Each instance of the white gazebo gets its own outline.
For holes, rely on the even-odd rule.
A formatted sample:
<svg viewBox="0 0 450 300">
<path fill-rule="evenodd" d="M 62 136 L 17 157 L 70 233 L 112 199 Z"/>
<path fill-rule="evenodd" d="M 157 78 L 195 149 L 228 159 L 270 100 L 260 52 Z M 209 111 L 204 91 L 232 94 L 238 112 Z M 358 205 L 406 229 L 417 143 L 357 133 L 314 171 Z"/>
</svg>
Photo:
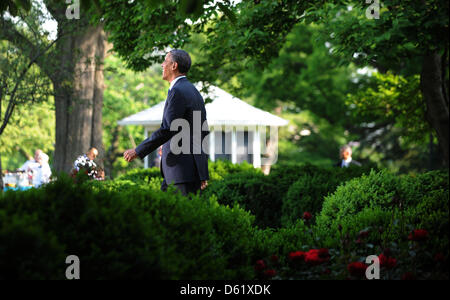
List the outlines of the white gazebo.
<svg viewBox="0 0 450 300">
<path fill-rule="evenodd" d="M 234 163 L 239 163 L 245 161 L 252 163 L 255 168 L 260 168 L 264 163 L 263 161 L 268 155 L 265 151 L 277 143 L 277 137 L 278 127 L 287 125 L 288 121 L 270 113 L 257 108 L 235 97 L 223 90 L 215 86 L 209 86 L 207 94 L 201 93 L 204 99 L 210 98 L 212 102 L 205 105 L 207 116 L 207 122 L 211 133 L 209 135 L 209 150 L 208 154 L 211 161 L 218 159 L 225 159 L 230 160 Z M 129 125 L 142 125 L 145 129 L 145 137 L 147 138 L 151 132 L 156 131 L 161 125 L 165 101 L 162 102 L 147 109 L 118 121 L 118 125 L 124 126 Z M 149 155 L 144 160 L 145 168 L 149 167 Z M 269 143 L 265 140 L 268 130 L 270 133 Z M 201 89 L 199 85 L 196 85 L 197 89 Z M 155 152 L 150 157 L 155 157 Z"/>
</svg>

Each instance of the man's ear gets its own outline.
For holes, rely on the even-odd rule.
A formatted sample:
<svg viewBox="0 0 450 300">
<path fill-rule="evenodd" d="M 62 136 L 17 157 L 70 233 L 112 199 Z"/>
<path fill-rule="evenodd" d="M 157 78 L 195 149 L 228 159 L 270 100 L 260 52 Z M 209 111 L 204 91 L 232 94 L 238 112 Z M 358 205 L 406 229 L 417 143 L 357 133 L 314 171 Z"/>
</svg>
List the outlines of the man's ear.
<svg viewBox="0 0 450 300">
<path fill-rule="evenodd" d="M 172 68 L 173 72 L 174 71 L 178 69 L 178 63 L 176 62 L 174 62 Z"/>
</svg>

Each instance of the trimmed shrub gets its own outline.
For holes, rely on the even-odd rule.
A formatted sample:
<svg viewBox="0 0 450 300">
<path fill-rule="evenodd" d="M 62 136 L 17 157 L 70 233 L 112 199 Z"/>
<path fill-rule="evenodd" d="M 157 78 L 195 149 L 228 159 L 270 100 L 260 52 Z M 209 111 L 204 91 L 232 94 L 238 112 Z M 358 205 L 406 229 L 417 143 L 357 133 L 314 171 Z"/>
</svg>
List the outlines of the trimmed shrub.
<svg viewBox="0 0 450 300">
<path fill-rule="evenodd" d="M 65 261 L 64 248 L 53 234 L 46 234 L 42 229 L 35 215 L 30 215 L 22 216 L 6 214 L 6 212 L 0 210 L 0 280 L 25 280 L 48 279 L 62 279 L 65 272 Z"/>
<path fill-rule="evenodd" d="M 289 188 L 282 202 L 282 217 L 281 222 L 283 226 L 289 226 L 293 224 L 302 217 L 303 212 L 309 212 L 314 216 L 321 212 L 323 202 L 325 197 L 334 192 L 339 185 L 351 179 L 370 172 L 367 168 L 358 167 L 340 168 L 322 168 L 311 166 L 306 166 L 299 169 L 298 178 Z"/>
<path fill-rule="evenodd" d="M 256 218 L 256 225 L 263 228 L 269 227 L 276 228 L 283 226 L 289 227 L 298 221 L 304 211 L 309 211 L 315 213 L 320 211 L 323 198 L 329 193 L 333 192 L 340 183 L 368 171 L 364 168 L 332 169 L 319 167 L 311 165 L 290 165 L 285 168 L 280 167 L 274 168 L 268 176 L 259 172 L 249 171 L 243 171 L 226 176 L 223 180 L 212 183 L 205 192 L 205 197 L 216 196 L 220 204 L 232 206 L 237 204 L 252 213 Z"/>
<path fill-rule="evenodd" d="M 254 169 L 251 165 L 251 169 L 245 171 L 235 172 L 223 177 L 223 180 L 212 182 L 205 191 L 204 195 L 206 198 L 212 195 L 216 196 L 220 204 L 232 206 L 238 205 L 253 214 L 256 218 L 256 225 L 262 228 L 270 227 L 278 229 L 281 225 L 281 210 L 283 198 L 289 187 L 298 177 L 299 171 L 302 168 L 297 165 L 287 170 L 280 168 L 274 168 L 268 176 L 264 175 L 259 169 Z M 308 165 L 303 167 L 305 170 L 310 168 L 316 170 L 316 166 Z"/>
<path fill-rule="evenodd" d="M 147 277 L 156 278 L 163 276 L 163 268 L 157 255 L 154 255 L 160 238 L 149 217 L 141 213 L 129 198 L 120 197 L 119 193 L 113 193 L 106 191 L 94 191 L 86 185 L 74 185 L 70 179 L 62 178 L 57 181 L 48 185 L 41 189 L 34 189 L 25 192 L 7 193 L 0 199 L 0 209 L 9 214 L 23 218 L 34 214 L 45 233 L 55 235 L 61 244 L 65 246 L 66 255 L 77 255 L 80 259 L 83 269 L 83 278 L 110 279 Z M 55 274 L 59 274 L 64 279 L 64 261 L 62 261 L 61 269 L 55 270 Z"/>
<path fill-rule="evenodd" d="M 138 180 L 134 181 L 129 179 L 125 180 L 119 179 L 114 180 L 98 181 L 94 180 L 84 183 L 90 186 L 97 191 L 103 191 L 107 190 L 113 192 L 122 192 L 126 193 L 131 190 L 133 191 L 141 188 L 146 189 L 150 189 L 155 191 L 159 191 L 161 187 L 161 184 L 163 180 L 161 177 L 149 177 L 147 181 L 142 181 Z"/>
<path fill-rule="evenodd" d="M 223 180 L 227 176 L 233 174 L 244 172 L 249 172 L 253 173 L 262 174 L 261 169 L 255 169 L 252 164 L 245 162 L 238 164 L 234 164 L 230 161 L 218 160 L 214 162 L 209 161 L 208 165 L 208 169 L 211 181 Z"/>
<path fill-rule="evenodd" d="M 195 196 L 190 200 L 171 189 L 166 193 L 154 189 L 145 184 L 137 185 L 129 181 L 120 181 L 115 184 L 124 190 L 111 192 L 112 185 L 103 189 L 98 183 L 89 182 L 75 186 L 70 178 L 61 178 L 56 181 L 40 189 L 34 189 L 23 192 L 8 192 L 0 196 L 0 215 L 13 216 L 18 219 L 35 218 L 33 222 L 40 225 L 42 229 L 25 236 L 25 244 L 31 244 L 37 239 L 48 242 L 40 248 L 32 248 L 31 253 L 37 257 L 39 249 L 56 254 L 51 257 L 44 256 L 41 260 L 48 268 L 41 277 L 64 278 L 66 264 L 61 258 L 68 255 L 77 255 L 82 263 L 82 279 L 250 279 L 254 277 L 251 260 L 255 249 L 253 243 L 254 229 L 251 225 L 255 218 L 237 207 L 232 209 L 218 205 L 215 199 L 205 200 Z M 10 255 L 14 245 L 14 235 L 10 234 L 12 228 L 2 232 L 2 245 L 13 245 L 1 251 Z M 23 261 L 24 266 L 33 265 L 29 255 L 17 256 L 17 260 Z M 10 266 L 8 270 L 16 274 L 26 268 L 16 264 Z M 24 229 L 33 232 L 29 221 L 23 225 Z M 64 252 L 62 256 L 58 245 L 62 245 Z M 1 259 L 6 259 L 5 253 Z"/>
<path fill-rule="evenodd" d="M 380 243 L 385 245 L 392 241 L 396 242 L 405 239 L 410 231 L 415 228 L 426 229 L 435 240 L 430 240 L 430 249 L 440 248 L 448 252 L 449 212 L 448 172 L 435 171 L 415 176 L 400 176 L 384 171 L 380 172 L 371 172 L 369 175 L 354 179 L 339 187 L 333 195 L 326 197 L 321 214 L 316 219 L 317 226 L 315 229 L 319 235 L 324 238 L 326 246 L 336 247 L 343 236 L 351 239 L 356 237 L 361 230 L 370 228 L 370 235 L 369 240 L 374 243 Z"/>
<path fill-rule="evenodd" d="M 217 160 L 219 161 L 213 162 L 209 161 L 208 166 L 209 173 L 211 181 L 215 181 L 224 179 L 227 175 L 243 172 L 249 172 L 262 173 L 260 169 L 256 169 L 249 163 L 245 162 L 238 164 L 234 164 L 229 161 Z M 162 181 L 162 176 L 159 168 L 155 167 L 146 169 L 142 168 L 136 168 L 129 171 L 117 177 L 114 181 L 129 180 L 135 182 L 144 182 L 148 183 L 152 178 L 161 178 Z"/>
<path fill-rule="evenodd" d="M 129 171 L 117 177 L 114 181 L 131 180 L 129 181 L 136 182 L 143 182 L 147 183 L 149 182 L 151 178 L 162 178 L 161 173 L 159 168 L 155 167 L 151 168 L 147 168 L 149 169 L 141 168 L 136 168 Z"/>
<path fill-rule="evenodd" d="M 280 227 L 281 202 L 279 186 L 268 177 L 262 173 L 245 172 L 228 175 L 224 180 L 215 182 L 208 186 L 203 195 L 206 199 L 214 195 L 220 204 L 232 207 L 238 206 L 243 208 L 248 211 L 256 217 L 256 225 L 260 227 Z"/>
<path fill-rule="evenodd" d="M 263 230 L 258 230 L 255 234 L 254 242 L 256 247 L 254 261 L 262 257 L 267 257 L 271 255 L 277 255 L 281 256 L 293 251 L 316 244 L 316 243 L 312 229 L 306 225 L 302 220 L 293 225 L 285 228 L 274 229 L 272 228 L 267 228 Z"/>
</svg>

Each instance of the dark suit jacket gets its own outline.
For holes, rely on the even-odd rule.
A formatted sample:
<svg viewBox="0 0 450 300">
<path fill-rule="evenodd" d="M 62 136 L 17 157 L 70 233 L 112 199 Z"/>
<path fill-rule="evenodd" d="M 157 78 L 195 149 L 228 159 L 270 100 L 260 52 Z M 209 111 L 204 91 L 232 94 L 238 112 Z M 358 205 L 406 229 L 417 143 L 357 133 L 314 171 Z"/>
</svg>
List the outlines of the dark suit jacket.
<svg viewBox="0 0 450 300">
<path fill-rule="evenodd" d="M 175 184 L 209 179 L 208 166 L 208 158 L 203 149 L 201 149 L 201 154 L 193 154 L 193 146 L 201 147 L 201 143 L 210 131 L 201 131 L 201 140 L 193 141 L 193 119 L 194 111 L 201 111 L 201 122 L 200 126 L 202 126 L 206 119 L 206 114 L 205 105 L 202 97 L 196 88 L 185 78 L 181 78 L 175 84 L 169 92 L 165 105 L 161 127 L 156 131 L 136 148 L 136 152 L 141 159 L 155 150 L 162 144 L 161 172 L 166 184 Z M 181 131 L 170 131 L 170 125 L 174 119 L 184 119 L 189 123 L 190 129 L 190 154 L 173 154 L 170 148 L 170 144 L 172 137 Z M 183 145 L 180 140 L 179 146 Z"/>
<path fill-rule="evenodd" d="M 357 166 L 359 167 L 363 165 L 360 162 L 353 160 L 350 162 L 350 166 Z M 341 160 L 333 165 L 336 167 L 341 167 L 342 165 L 342 160 Z"/>
</svg>

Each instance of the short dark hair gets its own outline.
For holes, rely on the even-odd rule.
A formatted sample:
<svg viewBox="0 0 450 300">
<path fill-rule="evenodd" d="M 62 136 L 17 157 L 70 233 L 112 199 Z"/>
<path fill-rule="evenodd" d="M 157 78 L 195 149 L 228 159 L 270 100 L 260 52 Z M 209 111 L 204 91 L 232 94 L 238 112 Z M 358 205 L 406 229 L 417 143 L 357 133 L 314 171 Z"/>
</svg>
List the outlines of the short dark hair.
<svg viewBox="0 0 450 300">
<path fill-rule="evenodd" d="M 191 59 L 189 55 L 186 51 L 179 49 L 174 49 L 169 52 L 171 56 L 172 61 L 177 63 L 178 65 L 178 69 L 180 73 L 185 74 L 188 72 L 191 66 Z"/>
</svg>

